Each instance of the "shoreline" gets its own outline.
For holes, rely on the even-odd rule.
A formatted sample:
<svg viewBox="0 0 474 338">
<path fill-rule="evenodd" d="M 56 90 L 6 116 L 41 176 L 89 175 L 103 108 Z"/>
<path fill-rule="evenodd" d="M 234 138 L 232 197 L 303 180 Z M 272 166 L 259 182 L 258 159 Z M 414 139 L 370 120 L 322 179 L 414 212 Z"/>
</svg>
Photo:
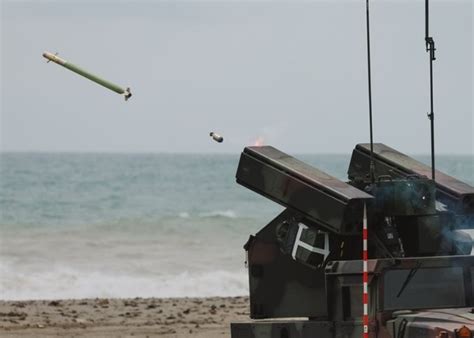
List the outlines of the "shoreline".
<svg viewBox="0 0 474 338">
<path fill-rule="evenodd" d="M 230 323 L 236 321 L 244 321 L 249 319 L 249 301 L 247 296 L 235 297 L 179 298 L 142 298 L 124 299 L 110 298 L 55 300 L 0 301 L 0 337 L 139 337 L 162 337 L 167 338 L 182 337 L 205 338 L 230 337 Z"/>
</svg>

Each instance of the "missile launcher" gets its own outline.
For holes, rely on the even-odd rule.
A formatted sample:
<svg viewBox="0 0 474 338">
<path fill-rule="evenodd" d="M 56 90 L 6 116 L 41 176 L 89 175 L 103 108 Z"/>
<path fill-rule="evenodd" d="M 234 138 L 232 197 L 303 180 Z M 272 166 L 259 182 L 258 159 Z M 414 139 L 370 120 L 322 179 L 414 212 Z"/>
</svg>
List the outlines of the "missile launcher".
<svg viewBox="0 0 474 338">
<path fill-rule="evenodd" d="M 429 34 L 429 0 L 425 0 L 426 47 L 430 63 L 430 86 L 431 168 L 381 143 L 373 143 L 372 121 L 369 4 L 366 0 L 367 25 L 370 143 L 356 145 L 349 165 L 347 182 L 343 182 L 270 146 L 244 148 L 236 174 L 237 183 L 285 207 L 284 211 L 249 239 L 244 246 L 248 265 L 251 322 L 231 324 L 231 338 L 416 338 L 425 337 L 448 338 L 474 338 L 474 187 L 435 169 L 434 140 L 433 62 L 435 58 L 435 41 Z"/>
<path fill-rule="evenodd" d="M 460 219 L 473 219 L 474 213 L 466 203 L 473 197 L 474 188 L 437 170 L 438 182 L 425 177 L 431 170 L 419 162 L 382 144 L 374 144 L 375 181 L 370 180 L 370 162 L 367 145 L 361 143 L 355 147 L 348 171 L 348 182 L 343 182 L 270 146 L 248 147 L 242 152 L 236 175 L 237 183 L 285 207 L 284 211 L 249 239 L 245 246 L 249 278 L 250 302 L 250 316 L 255 322 L 232 324 L 232 338 L 315 337 L 360 337 L 362 333 L 361 319 L 362 299 L 362 233 L 363 209 L 366 204 L 369 229 L 369 285 L 372 297 L 386 302 L 391 309 L 405 310 L 410 302 L 399 300 L 397 294 L 403 284 L 403 278 L 422 266 L 424 278 L 432 277 L 432 271 L 447 272 L 452 270 L 458 279 L 440 274 L 437 281 L 417 280 L 408 290 L 423 283 L 435 295 L 447 293 L 437 301 L 427 295 L 411 302 L 420 308 L 443 307 L 465 308 L 474 305 L 474 292 L 472 284 L 474 277 L 474 222 L 461 222 Z M 376 310 L 381 315 L 389 315 L 385 308 L 373 303 L 373 326 L 376 321 Z M 442 290 L 447 286 L 454 287 L 457 283 L 462 283 L 462 295 Z M 453 297 L 465 297 L 454 306 L 449 301 Z M 297 321 L 280 318 L 309 318 Z M 345 330 L 347 334 L 334 335 Z M 393 337 L 383 335 L 371 337 Z"/>
</svg>

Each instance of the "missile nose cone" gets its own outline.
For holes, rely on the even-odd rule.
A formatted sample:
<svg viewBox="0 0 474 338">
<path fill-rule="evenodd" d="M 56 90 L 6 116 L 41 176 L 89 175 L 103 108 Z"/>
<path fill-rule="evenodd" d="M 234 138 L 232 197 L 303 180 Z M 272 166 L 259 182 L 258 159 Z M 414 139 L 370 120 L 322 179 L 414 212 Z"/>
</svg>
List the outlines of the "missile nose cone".
<svg viewBox="0 0 474 338">
<path fill-rule="evenodd" d="M 50 60 L 52 60 L 53 59 L 55 55 L 49 52 L 45 51 L 46 52 L 43 52 L 42 56 L 47 59 Z"/>
<path fill-rule="evenodd" d="M 57 56 L 57 52 L 56 54 L 53 54 L 49 52 L 45 51 L 42 55 L 44 58 L 48 59 L 48 62 L 53 61 L 53 62 L 58 64 L 63 65 L 67 62 L 61 58 Z"/>
</svg>

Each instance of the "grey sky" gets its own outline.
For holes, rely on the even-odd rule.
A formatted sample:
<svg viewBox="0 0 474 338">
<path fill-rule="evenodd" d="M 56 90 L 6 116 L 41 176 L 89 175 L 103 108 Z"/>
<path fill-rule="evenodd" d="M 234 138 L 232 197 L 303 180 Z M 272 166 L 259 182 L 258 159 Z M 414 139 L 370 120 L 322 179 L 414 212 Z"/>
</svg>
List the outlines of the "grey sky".
<svg viewBox="0 0 474 338">
<path fill-rule="evenodd" d="M 1 149 L 10 151 L 219 152 L 237 152 L 262 135 L 267 143 L 291 153 L 349 153 L 356 143 L 368 141 L 368 119 L 365 28 L 365 1 L 293 1 L 283 2 L 261 1 L 164 2 L 70 1 L 11 1 L 1 0 Z M 429 153 L 429 123 L 428 56 L 424 48 L 424 1 L 372 1 L 373 92 L 375 139 L 406 153 Z M 432 1 L 431 30 L 438 48 L 435 66 L 437 153 L 474 153 L 472 24 L 473 6 L 470 0 Z M 57 53 L 65 59 L 121 85 L 130 85 L 135 96 L 127 103 L 119 96 L 52 63 L 46 64 L 41 55 L 46 50 Z M 209 131 L 217 131 L 226 138 L 223 144 L 214 143 L 208 136 Z"/>
</svg>

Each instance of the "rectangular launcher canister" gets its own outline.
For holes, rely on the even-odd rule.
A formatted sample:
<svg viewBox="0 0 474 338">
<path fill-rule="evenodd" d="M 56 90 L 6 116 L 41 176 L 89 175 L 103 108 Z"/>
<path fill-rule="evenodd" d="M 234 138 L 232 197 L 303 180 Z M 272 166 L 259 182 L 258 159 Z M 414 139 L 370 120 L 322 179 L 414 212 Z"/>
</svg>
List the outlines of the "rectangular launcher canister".
<svg viewBox="0 0 474 338">
<path fill-rule="evenodd" d="M 431 178 L 431 168 L 420 162 L 381 143 L 374 143 L 374 154 L 375 172 L 376 176 L 389 176 L 395 179 L 404 179 L 414 175 Z M 446 205 L 449 210 L 461 214 L 474 214 L 474 187 L 463 182 L 440 171 L 436 170 L 435 175 L 436 196 L 438 201 Z M 348 172 L 350 179 L 362 178 L 367 176 L 369 172 L 370 162 L 370 144 L 358 144 L 353 152 Z"/>
<path fill-rule="evenodd" d="M 372 200 L 372 196 L 323 172 L 304 163 L 270 146 L 261 147 L 246 147 L 241 155 L 236 177 L 238 183 L 284 206 L 299 212 L 305 218 L 332 232 L 345 235 L 361 233 L 364 202 Z"/>
</svg>

